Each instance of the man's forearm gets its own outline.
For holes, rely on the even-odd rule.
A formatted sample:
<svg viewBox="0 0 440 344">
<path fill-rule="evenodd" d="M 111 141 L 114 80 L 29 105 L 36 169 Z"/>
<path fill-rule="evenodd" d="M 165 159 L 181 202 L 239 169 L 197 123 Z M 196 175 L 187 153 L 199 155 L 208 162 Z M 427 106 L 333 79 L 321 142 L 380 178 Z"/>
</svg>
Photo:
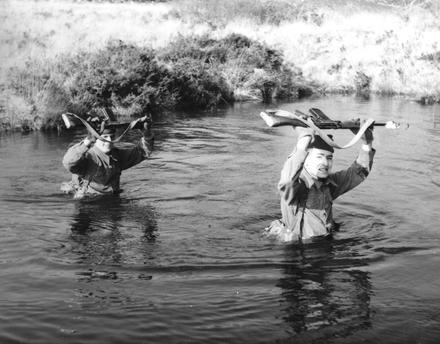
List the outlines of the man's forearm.
<svg viewBox="0 0 440 344">
<path fill-rule="evenodd" d="M 311 138 L 310 136 L 303 136 L 298 139 L 295 149 L 289 156 L 282 169 L 279 184 L 279 189 L 281 190 L 283 186 L 287 183 L 291 182 L 301 169 L 306 158 L 308 153 L 307 152 L 308 145 L 310 144 Z"/>
<path fill-rule="evenodd" d="M 372 146 L 372 145 L 371 141 L 370 143 L 363 143 L 360 149 L 359 154 L 356 160 L 357 163 L 363 167 L 370 171 L 373 163 L 373 159 L 375 154 L 375 150 Z"/>
</svg>

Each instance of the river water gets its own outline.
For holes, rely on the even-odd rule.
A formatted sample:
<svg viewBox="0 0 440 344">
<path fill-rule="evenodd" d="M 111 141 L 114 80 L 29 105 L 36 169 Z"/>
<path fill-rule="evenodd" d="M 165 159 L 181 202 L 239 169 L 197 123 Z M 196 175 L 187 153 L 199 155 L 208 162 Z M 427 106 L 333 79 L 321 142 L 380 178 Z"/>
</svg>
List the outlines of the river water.
<svg viewBox="0 0 440 344">
<path fill-rule="evenodd" d="M 120 197 L 97 201 L 75 200 L 59 191 L 60 184 L 70 178 L 60 162 L 69 143 L 83 137 L 84 132 L 16 134 L 0 136 L 0 343 L 320 343 L 436 343 L 440 335 L 440 233 L 439 228 L 440 186 L 440 107 L 425 107 L 400 99 L 376 98 L 366 102 L 352 97 L 333 97 L 278 105 L 287 110 L 319 107 L 334 119 L 369 118 L 401 121 L 410 125 L 409 129 L 389 130 L 381 128 L 375 130 L 376 159 L 370 176 L 364 183 L 334 203 L 335 220 L 344 224 L 331 240 L 305 245 L 283 243 L 265 236 L 263 230 L 271 221 L 280 217 L 279 200 L 276 188 L 281 166 L 295 144 L 292 128 L 268 128 L 258 115 L 262 105 L 244 104 L 212 114 L 176 115 L 173 120 L 156 127 L 157 145 L 152 159 L 126 171 L 122 178 L 123 192 Z M 335 153 L 335 169 L 347 167 L 356 157 L 358 147 Z M 338 130 L 335 141 L 343 144 L 350 139 L 351 133 Z"/>
</svg>

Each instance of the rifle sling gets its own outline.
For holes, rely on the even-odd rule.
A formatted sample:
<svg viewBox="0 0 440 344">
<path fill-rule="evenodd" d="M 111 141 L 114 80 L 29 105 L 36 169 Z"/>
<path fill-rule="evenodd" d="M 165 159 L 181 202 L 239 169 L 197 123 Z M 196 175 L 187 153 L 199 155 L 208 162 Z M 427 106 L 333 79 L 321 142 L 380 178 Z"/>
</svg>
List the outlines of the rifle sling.
<svg viewBox="0 0 440 344">
<path fill-rule="evenodd" d="M 125 134 L 135 126 L 140 120 L 141 119 L 137 119 L 131 122 L 128 126 L 120 136 L 113 140 L 108 140 L 104 138 L 86 121 L 77 115 L 69 112 L 65 114 L 68 115 L 73 116 L 76 118 L 81 121 L 91 135 L 97 139 L 107 142 L 113 143 L 118 142 L 122 139 Z"/>
<path fill-rule="evenodd" d="M 369 119 L 360 127 L 358 132 L 348 143 L 344 145 L 340 145 L 336 143 L 331 139 L 320 129 L 310 120 L 307 120 L 300 117 L 292 114 L 294 116 L 301 122 L 315 131 L 315 133 L 321 137 L 329 146 L 339 149 L 345 149 L 350 147 L 357 143 L 357 142 L 362 136 L 369 127 L 374 123 L 374 119 Z"/>
</svg>

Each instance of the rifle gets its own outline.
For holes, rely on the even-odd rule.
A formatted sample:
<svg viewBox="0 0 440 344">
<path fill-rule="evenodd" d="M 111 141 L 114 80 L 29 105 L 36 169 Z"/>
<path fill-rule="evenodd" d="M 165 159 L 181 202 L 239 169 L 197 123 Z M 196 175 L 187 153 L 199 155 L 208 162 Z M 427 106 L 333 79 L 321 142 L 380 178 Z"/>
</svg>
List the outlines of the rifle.
<svg viewBox="0 0 440 344">
<path fill-rule="evenodd" d="M 396 129 L 400 127 L 400 124 L 393 121 L 383 122 L 376 122 L 370 118 L 362 124 L 359 119 L 348 121 L 339 121 L 331 120 L 324 112 L 317 108 L 312 108 L 308 110 L 310 114 L 309 116 L 298 110 L 295 110 L 295 114 L 284 110 L 266 110 L 266 112 L 261 112 L 260 115 L 269 127 L 290 126 L 310 127 L 329 145 L 338 149 L 344 149 L 352 146 L 361 138 L 365 131 L 371 127 L 380 126 L 391 129 Z M 341 146 L 334 142 L 331 138 L 321 131 L 323 129 L 353 129 L 357 130 L 357 134 L 353 137 L 351 141 L 345 145 Z"/>
<path fill-rule="evenodd" d="M 310 127 L 305 121 L 311 121 L 314 125 L 320 129 L 359 129 L 361 125 L 360 119 L 344 121 L 333 120 L 323 113 L 323 111 L 317 108 L 309 108 L 310 115 L 305 114 L 299 110 L 295 110 L 295 114 L 284 110 L 266 110 L 265 112 L 261 112 L 260 115 L 269 127 L 291 126 Z M 401 124 L 393 121 L 379 122 L 374 121 L 371 125 L 374 126 L 382 126 L 388 129 L 395 129 L 400 128 Z"/>
<path fill-rule="evenodd" d="M 73 113 L 67 112 L 62 114 L 61 116 L 66 127 L 68 129 L 75 126 L 77 121 L 83 124 L 91 135 L 97 139 L 108 142 L 119 142 L 127 132 L 132 129 L 145 129 L 145 123 L 148 127 L 152 122 L 151 114 L 130 122 L 120 122 L 116 120 L 116 118 L 112 112 L 109 113 L 105 108 L 98 108 L 96 116 L 89 116 L 86 120 Z M 99 133 L 103 131 L 104 128 L 118 128 L 120 127 L 126 127 L 122 134 L 114 140 L 110 141 L 102 137 Z"/>
</svg>

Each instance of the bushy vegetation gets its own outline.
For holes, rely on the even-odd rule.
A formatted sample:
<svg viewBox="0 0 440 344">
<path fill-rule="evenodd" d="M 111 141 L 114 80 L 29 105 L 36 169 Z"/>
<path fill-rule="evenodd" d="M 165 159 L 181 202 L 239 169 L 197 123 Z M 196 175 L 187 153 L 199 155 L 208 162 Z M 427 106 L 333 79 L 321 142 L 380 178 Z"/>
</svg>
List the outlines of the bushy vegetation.
<svg viewBox="0 0 440 344">
<path fill-rule="evenodd" d="M 180 37 L 161 52 L 161 59 L 176 66 L 183 66 L 185 69 L 193 65 L 194 61 L 198 63 L 202 62 L 205 67 L 219 74 L 220 78 L 216 84 L 225 86 L 225 91 L 222 95 L 223 100 L 234 99 L 242 100 L 249 99 L 261 99 L 268 102 L 275 98 L 282 98 L 297 97 L 299 88 L 294 85 L 295 78 L 299 79 L 300 75 L 295 75 L 293 69 L 287 66 L 281 53 L 243 35 L 233 34 L 217 40 L 208 36 L 196 37 Z"/>
<path fill-rule="evenodd" d="M 206 109 L 232 103 L 236 98 L 234 90 L 246 88 L 249 93 L 269 101 L 274 97 L 288 97 L 295 94 L 292 80 L 293 74 L 289 68 L 285 66 L 281 54 L 243 36 L 233 34 L 219 40 L 210 39 L 206 36 L 195 38 L 180 37 L 164 49 L 158 51 L 119 41 L 110 41 L 105 47 L 94 52 L 84 52 L 62 57 L 45 65 L 30 60 L 23 69 L 16 68 L 11 70 L 9 79 L 11 88 L 31 105 L 33 114 L 39 118 L 45 118 L 45 125 L 54 125 L 59 114 L 65 111 L 70 111 L 84 115 L 95 108 L 110 108 L 121 117 L 139 117 L 146 113 L 160 113 L 165 110 L 184 109 Z M 265 77 L 255 77 L 259 73 Z"/>
<path fill-rule="evenodd" d="M 435 0 L 309 0 L 232 0 L 228 1 L 206 0 L 134 1 L 10 0 L 4 3 L 0 15 L 0 39 L 2 43 L 0 73 L 0 126 L 7 128 L 26 123 L 26 127 L 40 127 L 55 126 L 61 112 L 68 111 L 84 114 L 96 107 L 110 107 L 123 117 L 138 116 L 146 112 L 160 113 L 166 110 L 216 107 L 239 100 L 269 101 L 275 98 L 296 98 L 316 92 L 322 93 L 399 94 L 428 103 L 440 101 L 440 70 L 438 66 L 440 50 L 439 2 Z"/>
<path fill-rule="evenodd" d="M 166 69 L 157 62 L 154 51 L 150 49 L 140 47 L 120 41 L 111 41 L 104 48 L 92 53 L 82 54 L 70 57 L 65 70 L 67 84 L 64 87 L 73 105 L 82 113 L 90 109 L 98 107 L 116 108 L 118 113 L 124 113 L 135 116 L 140 116 L 144 113 L 157 111 L 162 108 L 174 106 L 174 96 L 167 86 L 171 77 Z"/>
</svg>

